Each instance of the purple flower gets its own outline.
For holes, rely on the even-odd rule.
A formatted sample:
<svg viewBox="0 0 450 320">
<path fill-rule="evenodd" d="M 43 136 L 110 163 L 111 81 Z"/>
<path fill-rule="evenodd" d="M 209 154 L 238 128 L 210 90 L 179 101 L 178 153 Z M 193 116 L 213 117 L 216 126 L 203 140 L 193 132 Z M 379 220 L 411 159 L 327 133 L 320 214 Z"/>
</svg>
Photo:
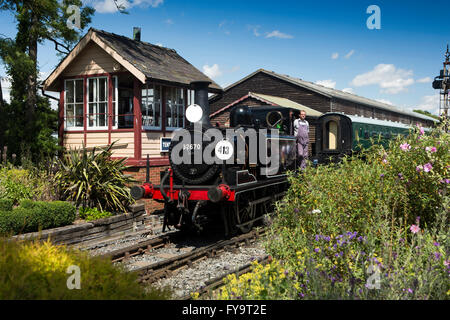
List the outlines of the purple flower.
<svg viewBox="0 0 450 320">
<path fill-rule="evenodd" d="M 421 172 L 423 170 L 423 166 L 421 165 L 417 166 L 416 165 L 416 170 L 417 172 Z"/>
<path fill-rule="evenodd" d="M 428 172 L 432 170 L 432 164 L 430 163 L 428 163 L 423 166 L 424 172 Z"/>
<path fill-rule="evenodd" d="M 439 183 L 443 183 L 448 184 L 450 183 L 450 179 L 443 179 L 439 181 L 441 182 Z"/>
<path fill-rule="evenodd" d="M 403 143 L 405 144 L 401 144 L 400 147 L 403 151 L 407 151 L 411 149 L 411 146 L 407 143 Z"/>
<path fill-rule="evenodd" d="M 420 135 L 424 135 L 425 132 L 423 127 L 418 124 L 417 125 L 417 126 L 419 130 Z"/>
<path fill-rule="evenodd" d="M 412 294 L 413 292 L 414 291 L 410 288 L 409 287 L 407 291 Z"/>
<path fill-rule="evenodd" d="M 405 179 L 403 178 L 403 174 L 402 173 L 398 173 L 398 176 L 400 179 L 401 180 Z"/>
<path fill-rule="evenodd" d="M 415 234 L 416 233 L 420 231 L 420 227 L 418 225 L 414 225 L 414 223 L 410 228 L 411 232 Z"/>
<path fill-rule="evenodd" d="M 385 175 L 384 174 L 380 174 L 380 178 L 383 178 Z"/>
<path fill-rule="evenodd" d="M 435 252 L 434 255 L 436 260 L 439 260 L 442 255 L 438 252 Z"/>
<path fill-rule="evenodd" d="M 299 209 L 298 208 L 294 208 L 294 212 L 297 213 L 299 213 Z"/>
<path fill-rule="evenodd" d="M 315 248 L 314 250 L 316 253 L 320 252 L 320 249 L 319 248 Z"/>
<path fill-rule="evenodd" d="M 441 245 L 437 242 L 432 243 L 435 245 L 433 246 L 437 246 L 437 247 Z"/>
</svg>

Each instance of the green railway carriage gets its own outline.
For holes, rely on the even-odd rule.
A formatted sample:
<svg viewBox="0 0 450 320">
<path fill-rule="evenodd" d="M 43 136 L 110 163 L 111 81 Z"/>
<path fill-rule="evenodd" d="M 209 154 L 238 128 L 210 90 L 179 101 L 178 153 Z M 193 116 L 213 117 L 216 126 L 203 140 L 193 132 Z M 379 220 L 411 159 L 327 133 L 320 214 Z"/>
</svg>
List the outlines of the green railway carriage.
<svg viewBox="0 0 450 320">
<path fill-rule="evenodd" d="M 350 115 L 346 115 L 342 113 L 326 113 L 318 118 L 316 132 L 316 157 L 319 163 L 329 162 L 330 157 L 334 162 L 345 155 L 349 155 L 354 151 L 358 151 L 359 147 L 366 148 L 372 144 L 371 139 L 377 141 L 386 147 L 390 139 L 394 138 L 398 135 L 408 135 L 410 126 L 402 123 Z"/>
</svg>

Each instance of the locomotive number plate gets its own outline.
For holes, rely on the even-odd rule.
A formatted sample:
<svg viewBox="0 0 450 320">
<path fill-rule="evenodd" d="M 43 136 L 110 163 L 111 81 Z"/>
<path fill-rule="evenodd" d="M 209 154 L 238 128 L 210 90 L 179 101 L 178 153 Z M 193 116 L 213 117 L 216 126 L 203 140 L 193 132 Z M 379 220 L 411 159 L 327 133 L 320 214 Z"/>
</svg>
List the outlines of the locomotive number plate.
<svg viewBox="0 0 450 320">
<path fill-rule="evenodd" d="M 199 150 L 201 149 L 201 145 L 199 144 L 183 144 L 183 150 Z"/>
<path fill-rule="evenodd" d="M 223 140 L 218 142 L 215 148 L 215 153 L 217 157 L 221 160 L 227 160 L 231 158 L 233 154 L 233 146 L 230 142 L 226 140 Z"/>
</svg>

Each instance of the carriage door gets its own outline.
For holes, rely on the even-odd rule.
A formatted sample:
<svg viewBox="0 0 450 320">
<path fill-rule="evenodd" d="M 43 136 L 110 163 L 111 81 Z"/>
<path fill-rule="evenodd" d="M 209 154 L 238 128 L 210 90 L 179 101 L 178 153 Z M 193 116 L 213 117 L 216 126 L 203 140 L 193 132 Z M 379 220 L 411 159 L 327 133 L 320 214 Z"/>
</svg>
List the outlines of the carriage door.
<svg viewBox="0 0 450 320">
<path fill-rule="evenodd" d="M 323 132 L 323 150 L 325 151 L 335 153 L 333 152 L 339 153 L 346 152 L 351 146 L 351 139 L 352 141 L 351 133 L 351 121 L 347 117 L 335 116 L 330 116 L 324 121 Z"/>
</svg>

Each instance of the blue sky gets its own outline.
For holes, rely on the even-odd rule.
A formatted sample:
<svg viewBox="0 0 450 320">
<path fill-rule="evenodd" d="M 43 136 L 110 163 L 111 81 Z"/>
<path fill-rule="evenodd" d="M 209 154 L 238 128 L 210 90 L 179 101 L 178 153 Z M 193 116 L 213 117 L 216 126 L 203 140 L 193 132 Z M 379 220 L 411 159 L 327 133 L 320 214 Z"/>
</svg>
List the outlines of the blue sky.
<svg viewBox="0 0 450 320">
<path fill-rule="evenodd" d="M 387 102 L 406 109 L 420 108 L 437 114 L 438 106 L 438 96 L 436 90 L 432 89 L 431 82 L 441 69 L 446 46 L 450 41 L 449 14 L 445 15 L 445 11 L 450 13 L 447 1 L 295 1 L 234 0 L 222 1 L 190 0 L 135 0 L 131 3 L 125 0 L 118 0 L 128 8 L 129 15 L 120 14 L 115 9 L 113 0 L 84 0 L 97 9 L 92 21 L 92 27 L 131 37 L 133 26 L 142 27 L 142 40 L 172 48 L 199 69 L 207 74 L 224 87 L 261 68 L 319 83 L 370 98 Z M 39 48 L 39 67 L 44 76 L 48 75 L 59 62 L 52 43 L 44 42 Z M 15 37 L 15 20 L 9 12 L 0 12 L 0 33 L 10 37 Z M 380 9 L 381 29 L 368 29 L 366 21 L 373 14 L 365 12 L 370 5 L 377 5 Z M 0 75 L 5 76 L 4 67 L 0 66 Z"/>
</svg>

